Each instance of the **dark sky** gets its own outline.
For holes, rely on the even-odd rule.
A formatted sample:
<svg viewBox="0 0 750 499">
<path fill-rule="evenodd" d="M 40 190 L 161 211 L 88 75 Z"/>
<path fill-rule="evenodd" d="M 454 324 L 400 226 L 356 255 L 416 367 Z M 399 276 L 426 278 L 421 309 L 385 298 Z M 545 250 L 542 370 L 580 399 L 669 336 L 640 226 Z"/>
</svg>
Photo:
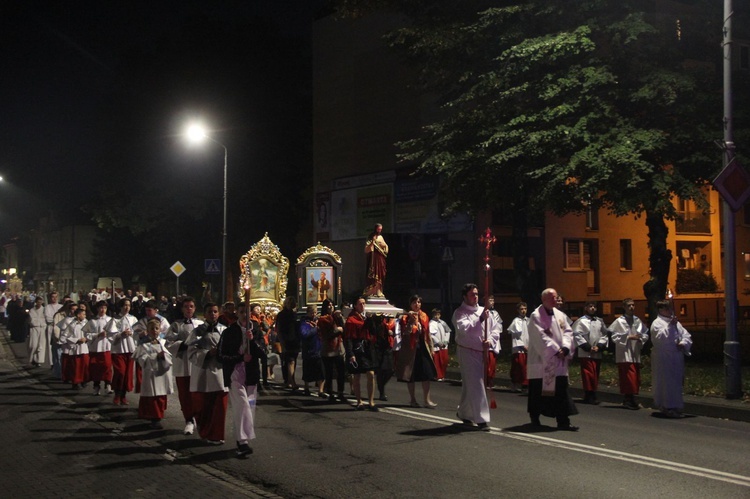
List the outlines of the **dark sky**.
<svg viewBox="0 0 750 499">
<path fill-rule="evenodd" d="M 197 197 L 221 203 L 223 151 L 218 145 L 190 148 L 178 137 L 189 118 L 202 118 L 229 151 L 230 213 L 238 211 L 239 193 L 251 193 L 260 183 L 271 189 L 282 171 L 304 175 L 311 169 L 311 22 L 319 2 L 304 0 L 194 1 L 56 1 L 38 2 L 17 0 L 0 2 L 0 173 L 6 180 L 0 187 L 0 242 L 25 229 L 37 227 L 39 217 L 54 209 L 63 223 L 81 217 L 78 207 L 93 201 L 103 186 L 112 185 L 124 192 L 136 192 L 154 184 L 163 192 L 165 206 L 171 199 Z"/>
</svg>

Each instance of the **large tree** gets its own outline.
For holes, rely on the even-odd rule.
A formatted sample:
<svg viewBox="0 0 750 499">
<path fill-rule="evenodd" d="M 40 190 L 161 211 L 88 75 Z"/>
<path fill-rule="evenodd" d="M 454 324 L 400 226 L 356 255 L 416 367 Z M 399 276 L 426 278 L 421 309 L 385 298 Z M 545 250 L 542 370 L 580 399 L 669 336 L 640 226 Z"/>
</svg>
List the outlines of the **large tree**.
<svg viewBox="0 0 750 499">
<path fill-rule="evenodd" d="M 515 233 L 522 236 L 530 215 L 546 209 L 561 214 L 603 208 L 617 216 L 643 216 L 649 231 L 650 277 L 643 291 L 651 304 L 665 295 L 672 255 L 666 244 L 668 231 L 665 221 L 679 216 L 673 198 L 693 199 L 704 209 L 706 205 L 702 190 L 720 165 L 711 141 L 720 135 L 720 84 L 716 83 L 721 54 L 713 42 L 714 54 L 706 48 L 708 37 L 718 40 L 720 15 L 706 16 L 711 1 L 697 1 L 680 14 L 655 10 L 655 2 L 583 0 L 575 2 L 552 1 L 458 2 L 445 1 L 417 2 L 347 0 L 343 12 L 362 14 L 364 6 L 395 9 L 407 14 L 410 24 L 388 36 L 390 44 L 400 49 L 420 71 L 420 85 L 439 96 L 443 117 L 425 127 L 421 135 L 403 144 L 403 160 L 417 162 L 424 171 L 441 175 L 449 209 L 488 210 L 513 210 Z M 517 271 L 523 273 L 524 255 L 517 255 Z"/>
</svg>

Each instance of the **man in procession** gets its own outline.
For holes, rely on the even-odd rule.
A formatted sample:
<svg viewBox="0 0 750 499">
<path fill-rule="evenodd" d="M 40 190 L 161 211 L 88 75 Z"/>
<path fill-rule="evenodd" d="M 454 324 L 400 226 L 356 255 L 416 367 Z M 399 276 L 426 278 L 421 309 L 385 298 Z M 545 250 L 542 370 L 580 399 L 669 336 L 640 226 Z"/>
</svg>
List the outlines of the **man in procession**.
<svg viewBox="0 0 750 499">
<path fill-rule="evenodd" d="M 499 328 L 488 309 L 478 305 L 479 299 L 478 287 L 472 283 L 466 283 L 462 290 L 463 303 L 454 312 L 452 320 L 455 327 L 458 358 L 460 366 L 462 383 L 461 395 L 456 416 L 467 425 L 476 424 L 478 428 L 485 431 L 489 431 L 490 409 L 486 387 L 486 367 L 488 351 L 493 347 L 491 339 L 495 331 L 499 337 Z"/>
<path fill-rule="evenodd" d="M 568 365 L 573 356 L 573 332 L 564 313 L 556 308 L 558 295 L 555 289 L 547 288 L 541 294 L 542 303 L 531 315 L 529 331 L 529 347 L 527 367 L 529 382 L 528 410 L 532 426 L 541 426 L 540 416 L 555 417 L 558 430 L 578 431 L 578 427 L 570 424 L 570 417 L 578 412 L 568 392 Z"/>
<path fill-rule="evenodd" d="M 194 317 L 196 306 L 194 298 L 186 297 L 182 304 L 182 311 L 184 318 L 176 321 L 171 324 L 165 338 L 167 342 L 167 347 L 172 356 L 172 370 L 175 380 L 181 409 L 185 422 L 184 435 L 192 435 L 195 428 L 194 411 L 192 405 L 192 397 L 190 387 L 190 381 L 192 365 L 188 358 L 188 346 L 187 339 L 195 328 L 203 324 L 203 321 Z"/>
</svg>

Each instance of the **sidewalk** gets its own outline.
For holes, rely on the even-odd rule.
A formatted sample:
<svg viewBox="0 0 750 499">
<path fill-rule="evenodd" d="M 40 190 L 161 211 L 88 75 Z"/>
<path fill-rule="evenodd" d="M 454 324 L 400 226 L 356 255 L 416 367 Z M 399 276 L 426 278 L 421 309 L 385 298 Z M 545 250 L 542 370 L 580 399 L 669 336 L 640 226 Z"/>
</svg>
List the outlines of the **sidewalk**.
<svg viewBox="0 0 750 499">
<path fill-rule="evenodd" d="M 170 397 L 168 410 L 164 422 L 165 430 L 153 431 L 146 422 L 137 418 L 138 395 L 129 396 L 130 407 L 111 405 L 111 396 L 94 396 L 90 387 L 77 392 L 52 377 L 49 365 L 28 369 L 25 343 L 12 343 L 5 328 L 0 328 L 0 432 L 4 449 L 0 456 L 0 489 L 5 497 L 155 497 L 207 497 L 222 496 L 264 498 L 280 497 L 229 474 L 233 468 L 241 469 L 252 465 L 253 456 L 246 460 L 238 460 L 234 455 L 231 424 L 227 424 L 227 445 L 216 447 L 206 444 L 197 437 L 185 437 L 182 432 L 183 423 L 176 394 Z"/>
<path fill-rule="evenodd" d="M 725 398 L 684 395 L 684 412 L 687 414 L 746 422 L 750 422 L 750 402 L 740 399 L 730 400 Z M 623 397 L 619 392 L 619 388 L 600 385 L 597 396 L 601 403 L 622 404 Z M 654 408 L 652 392 L 645 390 L 641 390 L 640 395 L 636 396 L 636 401 L 640 403 L 645 409 Z M 508 377 L 496 376 L 494 380 L 495 391 L 510 391 L 511 381 Z M 571 385 L 568 392 L 575 399 L 582 399 L 585 393 L 579 381 Z M 460 370 L 452 367 L 447 370 L 447 379 L 460 381 Z"/>
</svg>

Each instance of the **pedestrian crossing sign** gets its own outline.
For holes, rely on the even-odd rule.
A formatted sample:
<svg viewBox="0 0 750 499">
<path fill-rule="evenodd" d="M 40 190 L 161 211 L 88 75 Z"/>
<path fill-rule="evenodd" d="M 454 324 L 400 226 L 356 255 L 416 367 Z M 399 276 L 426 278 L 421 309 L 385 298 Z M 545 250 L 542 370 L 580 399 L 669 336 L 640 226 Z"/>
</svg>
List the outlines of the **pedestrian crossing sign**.
<svg viewBox="0 0 750 499">
<path fill-rule="evenodd" d="M 221 259 L 204 259 L 204 270 L 205 274 L 221 274 Z"/>
</svg>

